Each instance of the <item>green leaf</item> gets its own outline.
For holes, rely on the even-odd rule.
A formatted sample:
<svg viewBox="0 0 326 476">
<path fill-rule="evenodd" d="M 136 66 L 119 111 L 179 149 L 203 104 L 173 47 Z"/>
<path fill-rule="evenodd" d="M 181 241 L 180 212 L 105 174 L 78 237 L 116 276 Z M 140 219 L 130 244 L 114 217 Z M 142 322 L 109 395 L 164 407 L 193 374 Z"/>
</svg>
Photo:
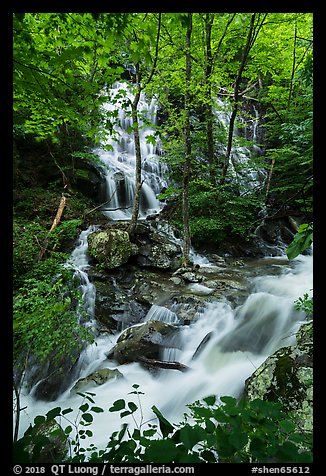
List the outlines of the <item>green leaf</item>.
<svg viewBox="0 0 326 476">
<path fill-rule="evenodd" d="M 210 395 L 212 396 L 209 396 L 203 399 L 204 402 L 208 404 L 207 405 L 211 406 L 215 404 L 216 400 L 216 396 L 214 395 Z"/>
<path fill-rule="evenodd" d="M 155 405 L 151 407 L 154 413 L 157 417 L 159 421 L 159 426 L 163 436 L 165 437 L 171 433 L 174 429 L 174 426 L 166 419 Z"/>
<path fill-rule="evenodd" d="M 61 408 L 59 407 L 55 407 L 55 408 L 46 413 L 47 419 L 48 421 L 53 419 L 61 414 Z"/>
<path fill-rule="evenodd" d="M 133 402 L 129 402 L 128 405 L 128 406 L 130 409 L 133 414 L 138 408 L 137 405 Z"/>
<path fill-rule="evenodd" d="M 180 430 L 180 439 L 184 445 L 188 450 L 192 449 L 198 442 L 207 440 L 206 439 L 206 434 L 205 430 L 201 427 L 197 425 L 193 427 L 187 424 Z"/>
<path fill-rule="evenodd" d="M 233 431 L 229 437 L 229 442 L 238 450 L 242 448 L 247 444 L 248 440 L 248 435 L 244 433 L 237 431 Z"/>
<path fill-rule="evenodd" d="M 96 413 L 100 413 L 105 411 L 100 407 L 94 406 L 90 408 L 90 411 L 92 411 Z"/>
<path fill-rule="evenodd" d="M 279 424 L 282 429 L 287 433 L 290 433 L 294 431 L 295 429 L 295 424 L 292 422 L 288 420 L 281 420 Z"/>
<path fill-rule="evenodd" d="M 148 135 L 147 134 L 146 139 L 147 144 L 151 144 L 155 145 L 156 144 L 156 140 L 155 135 Z"/>
<path fill-rule="evenodd" d="M 89 409 L 89 405 L 86 403 L 82 405 L 78 408 L 83 412 L 87 411 Z"/>
<path fill-rule="evenodd" d="M 45 417 L 40 415 L 38 417 L 37 415 L 34 419 L 34 423 L 35 425 L 39 425 L 45 421 L 46 421 Z"/>
<path fill-rule="evenodd" d="M 208 408 L 202 407 L 193 407 L 192 409 L 194 413 L 194 415 L 199 417 L 206 418 L 210 418 L 212 415 L 212 410 Z"/>
<path fill-rule="evenodd" d="M 65 415 L 72 412 L 74 410 L 71 408 L 67 408 L 69 409 L 65 409 L 62 411 L 62 415 Z"/>
<path fill-rule="evenodd" d="M 85 421 L 89 423 L 93 422 L 93 416 L 89 413 L 84 413 L 83 412 L 82 417 Z"/>
<path fill-rule="evenodd" d="M 117 399 L 109 409 L 110 412 L 114 412 L 119 411 L 125 408 L 125 400 L 121 399 Z"/>
<path fill-rule="evenodd" d="M 66 435 L 67 434 L 70 434 L 72 431 L 72 426 L 70 425 L 66 427 L 64 431 Z"/>
<path fill-rule="evenodd" d="M 174 462 L 178 454 L 178 449 L 172 441 L 168 439 L 162 440 L 156 440 L 152 441 L 145 451 L 144 457 L 146 462 L 157 463 L 169 463 Z"/>
</svg>

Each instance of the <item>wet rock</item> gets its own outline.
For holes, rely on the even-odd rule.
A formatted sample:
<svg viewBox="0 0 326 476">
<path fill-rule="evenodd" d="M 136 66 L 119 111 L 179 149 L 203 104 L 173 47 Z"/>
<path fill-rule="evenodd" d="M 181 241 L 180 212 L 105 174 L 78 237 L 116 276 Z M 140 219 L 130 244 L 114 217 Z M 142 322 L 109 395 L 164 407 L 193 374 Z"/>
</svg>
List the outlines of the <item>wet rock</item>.
<svg viewBox="0 0 326 476">
<path fill-rule="evenodd" d="M 104 329 L 114 333 L 117 330 L 121 330 L 125 327 L 140 322 L 145 316 L 150 306 L 150 304 L 145 301 L 139 302 L 131 298 L 127 290 L 123 289 L 121 285 L 115 282 L 112 278 L 108 276 L 106 282 L 95 282 L 96 289 L 95 308 L 95 316 L 98 321 L 104 328 Z"/>
<path fill-rule="evenodd" d="M 111 369 L 105 368 L 94 372 L 88 375 L 87 377 L 79 379 L 73 387 L 70 392 L 71 393 L 83 392 L 91 385 L 102 385 L 110 380 L 113 380 L 124 377 L 118 369 Z"/>
<path fill-rule="evenodd" d="M 131 256 L 137 254 L 138 250 L 137 246 L 133 243 L 131 243 L 128 232 L 124 230 L 108 228 L 108 229 L 92 233 L 88 236 L 89 254 L 94 257 L 97 262 L 104 264 L 106 268 L 111 269 L 118 267 L 127 262 Z"/>
<path fill-rule="evenodd" d="M 107 354 L 108 359 L 114 359 L 120 364 L 139 361 L 141 357 L 146 357 L 150 359 L 159 359 L 161 349 L 165 347 L 175 347 L 175 339 L 171 340 L 177 331 L 178 333 L 178 327 L 158 321 L 148 321 L 148 322 L 130 327 L 123 332 L 118 339 L 116 344 Z"/>
<path fill-rule="evenodd" d="M 192 361 L 193 360 L 197 359 L 200 354 L 204 349 L 206 344 L 210 341 L 214 333 L 211 331 L 205 336 L 197 347 L 192 357 Z"/>
<path fill-rule="evenodd" d="M 76 157 L 74 160 L 74 168 L 68 168 L 66 172 L 68 178 L 73 185 L 78 190 L 84 195 L 92 199 L 97 203 L 100 203 L 100 190 L 104 187 L 105 183 L 105 175 L 100 167 L 96 165 L 94 161 L 86 161 L 82 159 Z"/>
<path fill-rule="evenodd" d="M 47 401 L 54 401 L 61 393 L 67 389 L 71 381 L 72 371 L 79 357 L 79 352 L 75 351 L 69 355 L 65 355 L 61 362 L 60 367 L 53 363 L 50 359 L 40 367 L 38 365 L 33 368 L 33 372 L 28 378 L 31 386 L 37 382 L 34 392 L 34 397 L 37 399 Z"/>
<path fill-rule="evenodd" d="M 171 225 L 166 222 L 149 221 L 137 224 L 136 233 L 136 242 L 139 248 L 137 259 L 138 264 L 141 266 L 151 267 L 169 270 L 170 269 L 177 269 L 180 263 L 180 259 L 182 255 L 182 248 L 175 236 L 176 232 Z"/>
<path fill-rule="evenodd" d="M 181 283 L 183 282 L 181 278 L 176 276 L 172 276 L 170 279 L 170 281 L 177 285 L 183 284 Z"/>
<path fill-rule="evenodd" d="M 54 419 L 52 420 L 44 421 L 37 426 L 32 436 L 32 440 L 33 442 L 26 447 L 27 452 L 31 455 L 33 463 L 53 463 L 62 462 L 67 454 L 68 450 L 68 439 L 62 427 Z M 42 441 L 42 444 L 37 447 L 35 441 Z"/>
<path fill-rule="evenodd" d="M 285 409 L 295 411 L 296 417 L 296 423 L 299 428 L 308 431 L 312 431 L 313 401 L 313 327 L 312 323 L 302 324 L 297 334 L 297 341 L 294 345 L 281 348 L 268 358 L 247 380 L 245 386 L 245 396 L 250 400 L 257 398 L 266 400 L 279 402 L 283 404 Z"/>
</svg>

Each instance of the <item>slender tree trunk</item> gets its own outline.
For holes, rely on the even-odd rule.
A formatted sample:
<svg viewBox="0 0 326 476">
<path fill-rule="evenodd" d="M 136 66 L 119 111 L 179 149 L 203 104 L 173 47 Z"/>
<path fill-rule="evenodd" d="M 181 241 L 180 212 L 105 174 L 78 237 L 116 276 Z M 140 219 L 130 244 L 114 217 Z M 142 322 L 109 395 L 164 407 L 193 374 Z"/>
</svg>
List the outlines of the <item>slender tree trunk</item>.
<svg viewBox="0 0 326 476">
<path fill-rule="evenodd" d="M 293 83 L 296 66 L 296 54 L 297 34 L 297 25 L 295 22 L 294 35 L 293 54 L 292 69 L 290 83 L 288 100 L 287 107 L 288 111 L 289 110 L 291 102 L 293 90 Z"/>
<path fill-rule="evenodd" d="M 266 185 L 266 194 L 265 196 L 267 202 L 267 200 L 269 195 L 270 187 L 271 180 L 274 166 L 275 162 L 275 160 L 273 157 L 271 164 L 270 170 L 267 178 Z"/>
<path fill-rule="evenodd" d="M 56 226 L 60 223 L 64 208 L 65 208 L 66 202 L 66 198 L 62 193 L 62 197 L 61 197 L 59 206 L 54 220 L 41 248 L 39 255 L 37 259 L 39 261 L 43 258 L 45 253 L 47 250 L 48 243 L 50 234 Z"/>
<path fill-rule="evenodd" d="M 15 394 L 16 400 L 16 408 L 15 412 L 16 416 L 14 433 L 14 437 L 13 441 L 17 443 L 19 430 L 20 418 L 20 410 L 21 412 L 20 403 L 20 393 L 15 383 L 16 382 L 13 382 L 13 386 Z"/>
<path fill-rule="evenodd" d="M 230 120 L 228 138 L 227 149 L 222 169 L 220 184 L 224 184 L 229 165 L 232 147 L 233 136 L 234 132 L 235 122 L 239 106 L 239 101 L 240 85 L 242 78 L 242 74 L 246 64 L 251 48 L 252 48 L 260 30 L 264 23 L 267 14 L 264 14 L 263 19 L 260 19 L 260 14 L 252 13 L 251 19 L 246 42 L 243 52 L 237 76 L 235 82 L 234 89 L 233 102 L 233 106 Z M 259 16 L 256 24 L 256 16 Z"/>
<path fill-rule="evenodd" d="M 161 12 L 158 15 L 158 23 L 156 40 L 155 55 L 151 71 L 145 85 L 141 84 L 142 77 L 139 63 L 135 63 L 136 73 L 136 80 L 137 92 L 131 105 L 134 135 L 136 161 L 135 176 L 135 192 L 132 216 L 129 226 L 128 231 L 130 235 L 134 234 L 138 219 L 139 213 L 142 182 L 141 177 L 141 168 L 142 162 L 139 132 L 138 109 L 138 105 L 142 89 L 150 82 L 156 70 L 158 55 L 161 24 Z"/>
<path fill-rule="evenodd" d="M 206 108 L 205 112 L 207 124 L 207 159 L 209 166 L 209 174 L 211 183 L 215 183 L 215 175 L 216 177 L 215 168 L 214 142 L 213 133 L 214 128 L 213 126 L 214 122 L 214 118 L 212 106 L 212 101 L 211 80 L 213 65 L 213 60 L 211 44 L 211 32 L 213 24 L 214 18 L 214 14 L 207 13 L 205 19 L 206 41 L 206 65 L 205 70 L 206 102 Z"/>
<path fill-rule="evenodd" d="M 140 100 L 141 88 L 139 78 L 139 74 L 137 74 L 137 92 L 131 105 L 132 109 L 132 115 L 134 135 L 135 151 L 136 160 L 135 175 L 135 194 L 134 198 L 132 215 L 128 230 L 130 235 L 133 235 L 137 224 L 139 214 L 140 202 L 140 197 L 142 184 L 141 177 L 141 151 L 139 133 L 138 108 L 139 98 Z"/>
<path fill-rule="evenodd" d="M 184 100 L 185 116 L 185 161 L 183 179 L 183 199 L 182 203 L 183 213 L 183 238 L 184 242 L 183 247 L 183 265 L 188 266 L 190 262 L 189 256 L 191 244 L 191 237 L 189 219 L 189 184 L 191 168 L 191 151 L 190 116 L 190 91 L 191 69 L 191 64 L 190 45 L 192 29 L 192 13 L 188 13 L 188 26 L 186 36 L 186 83 Z"/>
</svg>

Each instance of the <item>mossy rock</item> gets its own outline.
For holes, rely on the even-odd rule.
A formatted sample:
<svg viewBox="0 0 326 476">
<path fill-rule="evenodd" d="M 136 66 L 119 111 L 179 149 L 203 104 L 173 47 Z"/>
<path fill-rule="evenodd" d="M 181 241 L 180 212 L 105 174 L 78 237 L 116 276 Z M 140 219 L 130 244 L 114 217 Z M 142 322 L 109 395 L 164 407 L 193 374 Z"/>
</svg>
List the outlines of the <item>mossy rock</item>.
<svg viewBox="0 0 326 476">
<path fill-rule="evenodd" d="M 105 368 L 94 372 L 90 374 L 86 377 L 79 379 L 73 387 L 70 392 L 73 394 L 79 392 L 84 391 L 90 386 L 98 385 L 102 385 L 110 380 L 113 380 L 124 377 L 118 369 L 111 369 Z"/>
<path fill-rule="evenodd" d="M 247 379 L 245 387 L 245 396 L 250 400 L 257 398 L 281 403 L 286 411 L 294 411 L 297 417 L 297 423 L 298 427 L 307 431 L 312 431 L 313 403 L 313 361 L 312 357 L 313 341 L 313 327 L 312 323 L 307 323 L 302 325 L 297 333 L 297 341 L 294 345 L 281 348 L 263 362 L 263 364 Z"/>
<path fill-rule="evenodd" d="M 144 357 L 152 359 L 159 359 L 160 350 L 165 347 L 175 347 L 172 344 L 172 337 L 178 332 L 178 328 L 172 325 L 159 321 L 149 321 L 142 324 L 135 325 L 128 328 L 120 335 L 115 346 L 106 354 L 109 359 L 114 359 L 120 364 L 131 362 L 138 361 L 140 357 Z"/>
<path fill-rule="evenodd" d="M 26 446 L 26 450 L 30 455 L 32 463 L 57 463 L 63 461 L 68 451 L 68 439 L 62 427 L 53 419 L 51 420 L 47 420 L 39 424 L 32 436 L 32 442 Z"/>
<path fill-rule="evenodd" d="M 107 269 L 114 269 L 128 262 L 129 258 L 138 253 L 138 248 L 135 244 L 131 243 L 128 232 L 120 229 L 108 229 L 91 233 L 88 237 L 89 253 L 98 263 L 102 263 Z"/>
</svg>

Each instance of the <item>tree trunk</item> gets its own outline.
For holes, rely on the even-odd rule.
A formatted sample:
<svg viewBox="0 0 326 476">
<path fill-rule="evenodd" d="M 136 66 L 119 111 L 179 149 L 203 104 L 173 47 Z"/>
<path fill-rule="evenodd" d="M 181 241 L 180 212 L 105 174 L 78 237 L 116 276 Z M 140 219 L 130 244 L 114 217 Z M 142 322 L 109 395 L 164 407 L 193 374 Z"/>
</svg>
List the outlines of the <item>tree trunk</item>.
<svg viewBox="0 0 326 476">
<path fill-rule="evenodd" d="M 187 267 L 190 263 L 189 253 L 190 255 L 191 239 L 189 217 L 189 185 L 191 166 L 191 147 L 190 114 L 190 91 L 191 69 L 191 65 L 190 44 L 192 28 L 192 13 L 188 13 L 188 26 L 186 36 L 186 83 L 184 100 L 185 116 L 185 161 L 183 179 L 183 198 L 182 202 L 183 214 L 183 265 Z"/>
<path fill-rule="evenodd" d="M 266 194 L 265 196 L 267 202 L 269 194 L 270 189 L 270 185 L 273 171 L 273 168 L 275 163 L 275 159 L 273 157 L 271 164 L 270 170 L 267 178 L 266 185 Z"/>
<path fill-rule="evenodd" d="M 132 115 L 134 135 L 135 151 L 136 160 L 135 177 L 135 192 L 132 215 L 128 230 L 130 235 L 133 235 L 137 224 L 139 214 L 140 200 L 140 196 L 142 184 L 141 177 L 141 151 L 139 133 L 138 109 L 138 105 L 140 97 L 141 92 L 141 88 L 139 80 L 139 75 L 137 72 L 137 92 L 132 103 Z"/>
<path fill-rule="evenodd" d="M 247 37 L 246 44 L 243 51 L 241 60 L 237 76 L 235 82 L 234 88 L 233 103 L 233 107 L 230 120 L 228 138 L 227 149 L 222 169 L 220 184 L 224 184 L 229 165 L 232 147 L 233 136 L 234 132 L 235 121 L 238 110 L 239 104 L 239 99 L 240 85 L 242 78 L 242 74 L 246 64 L 251 48 L 252 48 L 266 17 L 266 14 L 260 22 L 260 14 L 252 13 L 251 18 L 250 25 Z M 256 25 L 255 23 L 255 19 L 258 14 L 258 20 Z"/>
<path fill-rule="evenodd" d="M 214 118 L 212 105 L 211 79 L 213 67 L 213 59 L 211 45 L 211 32 L 213 24 L 214 18 L 214 14 L 207 13 L 205 19 L 206 41 L 206 64 L 205 71 L 206 101 L 206 105 L 205 112 L 207 124 L 207 158 L 209 169 L 210 182 L 213 184 L 215 181 L 215 166 L 214 143 L 213 133 L 214 129 L 213 125 L 214 123 Z"/>
</svg>

